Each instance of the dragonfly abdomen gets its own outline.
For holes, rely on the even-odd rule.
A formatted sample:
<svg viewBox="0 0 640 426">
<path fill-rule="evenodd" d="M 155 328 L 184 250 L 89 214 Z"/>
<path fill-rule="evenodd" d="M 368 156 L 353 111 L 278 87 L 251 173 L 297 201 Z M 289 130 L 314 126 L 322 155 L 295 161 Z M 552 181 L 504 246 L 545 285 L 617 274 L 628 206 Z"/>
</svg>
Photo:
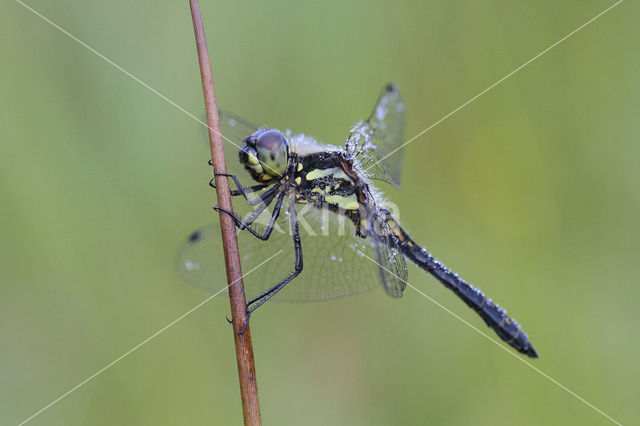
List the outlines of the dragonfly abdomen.
<svg viewBox="0 0 640 426">
<path fill-rule="evenodd" d="M 388 218 L 387 222 L 398 239 L 398 244 L 405 256 L 422 269 L 430 273 L 446 287 L 450 289 L 470 307 L 480 315 L 488 326 L 494 330 L 499 337 L 520 352 L 534 358 L 539 356 L 529 341 L 527 334 L 521 330 L 520 324 L 508 316 L 505 310 L 484 295 L 480 290 L 469 284 L 451 271 L 437 259 L 413 241 L 403 229 L 392 219 Z"/>
</svg>

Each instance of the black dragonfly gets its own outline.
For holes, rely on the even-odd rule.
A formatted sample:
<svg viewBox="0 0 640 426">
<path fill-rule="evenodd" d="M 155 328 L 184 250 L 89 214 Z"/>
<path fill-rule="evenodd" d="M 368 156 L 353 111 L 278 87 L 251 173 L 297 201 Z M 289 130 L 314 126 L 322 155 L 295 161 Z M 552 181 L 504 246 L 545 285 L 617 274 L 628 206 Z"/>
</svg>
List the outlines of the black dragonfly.
<svg viewBox="0 0 640 426">
<path fill-rule="evenodd" d="M 255 126 L 235 115 L 220 113 L 223 136 L 235 137 L 242 145 L 238 151 L 239 163 L 255 182 L 252 186 L 244 186 L 232 168 L 237 161 L 227 163 L 232 173 L 227 175 L 238 187 L 232 191 L 235 211 L 222 211 L 233 217 L 239 230 L 239 246 L 244 270 L 260 265 L 259 273 L 244 278 L 250 299 L 247 304 L 247 321 L 253 311 L 277 294 L 280 300 L 307 301 L 325 300 L 363 292 L 380 285 L 390 297 L 398 298 L 402 296 L 407 280 L 406 258 L 431 274 L 472 308 L 502 339 L 521 353 L 534 357 L 539 357 L 518 323 L 480 291 L 460 278 L 409 237 L 395 218 L 373 181 L 382 180 L 398 188 L 401 182 L 403 137 L 405 116 L 401 95 L 395 85 L 387 85 L 382 91 L 369 118 L 353 125 L 344 146 L 323 145 L 308 135 Z M 222 256 L 214 256 L 220 249 L 219 225 L 215 222 L 192 233 L 181 247 L 178 257 L 178 270 L 186 280 L 209 290 L 223 289 L 226 285 Z M 279 250 L 285 254 L 263 264 Z M 301 278 L 288 286 L 294 278 L 302 274 Z"/>
</svg>

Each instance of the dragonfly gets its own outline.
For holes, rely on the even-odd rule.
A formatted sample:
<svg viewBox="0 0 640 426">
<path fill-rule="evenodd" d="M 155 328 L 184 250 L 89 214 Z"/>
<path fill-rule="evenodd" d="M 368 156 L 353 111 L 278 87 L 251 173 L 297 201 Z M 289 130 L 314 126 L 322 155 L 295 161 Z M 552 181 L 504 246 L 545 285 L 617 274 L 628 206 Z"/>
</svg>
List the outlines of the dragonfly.
<svg viewBox="0 0 640 426">
<path fill-rule="evenodd" d="M 293 301 L 311 301 L 326 300 L 364 292 L 380 286 L 391 298 L 401 298 L 406 287 L 408 274 L 406 259 L 430 274 L 475 311 L 500 338 L 522 354 L 537 359 L 538 354 L 519 324 L 501 307 L 449 269 L 408 235 L 376 185 L 380 180 L 400 189 L 403 159 L 402 152 L 405 118 L 405 105 L 397 86 L 390 84 L 383 88 L 369 117 L 359 121 L 351 127 L 344 146 L 325 145 L 308 135 L 258 126 L 232 114 L 220 112 L 222 135 L 235 138 L 239 144 L 236 160 L 226 163 L 238 171 L 224 174 L 235 183 L 233 211 L 214 206 L 215 211 L 232 216 L 237 227 L 241 260 L 245 270 L 258 269 L 256 273 L 245 277 L 247 295 L 247 319 L 239 334 L 245 330 L 252 312 L 272 298 Z M 219 291 L 227 286 L 221 252 L 219 223 L 215 222 L 190 233 L 179 250 L 177 268 L 184 279 L 210 291 Z M 252 185 L 243 185 L 239 176 L 244 173 L 252 179 Z M 209 184 L 215 188 L 214 177 Z"/>
</svg>

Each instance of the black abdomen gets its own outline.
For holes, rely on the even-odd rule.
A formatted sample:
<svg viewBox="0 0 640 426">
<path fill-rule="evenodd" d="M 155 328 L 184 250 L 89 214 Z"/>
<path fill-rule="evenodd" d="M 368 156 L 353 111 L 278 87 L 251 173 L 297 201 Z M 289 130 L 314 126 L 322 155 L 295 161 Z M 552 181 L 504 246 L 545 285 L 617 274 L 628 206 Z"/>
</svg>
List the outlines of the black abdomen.
<svg viewBox="0 0 640 426">
<path fill-rule="evenodd" d="M 534 358 L 538 357 L 537 352 L 529 342 L 528 337 L 521 329 L 520 325 L 514 320 L 507 316 L 506 311 L 486 297 L 481 291 L 469 284 L 452 272 L 424 249 L 413 242 L 404 231 L 400 231 L 404 234 L 405 240 L 400 245 L 405 256 L 422 269 L 430 273 L 446 287 L 450 289 L 481 316 L 487 325 L 493 329 L 498 335 L 503 340 L 520 352 Z"/>
</svg>

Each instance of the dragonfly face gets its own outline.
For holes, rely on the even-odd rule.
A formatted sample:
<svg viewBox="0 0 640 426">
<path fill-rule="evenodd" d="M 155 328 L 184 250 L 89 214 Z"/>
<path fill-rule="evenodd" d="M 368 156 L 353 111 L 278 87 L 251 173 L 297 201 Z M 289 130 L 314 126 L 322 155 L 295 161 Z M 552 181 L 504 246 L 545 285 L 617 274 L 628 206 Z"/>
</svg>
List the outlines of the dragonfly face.
<svg viewBox="0 0 640 426">
<path fill-rule="evenodd" d="M 233 211 L 214 208 L 232 217 L 240 231 L 238 238 L 244 269 L 260 268 L 258 274 L 245 277 L 245 284 L 256 279 L 245 288 L 251 297 L 247 305 L 248 315 L 276 294 L 283 300 L 302 301 L 325 300 L 364 292 L 380 285 L 390 297 L 400 298 L 407 284 L 406 258 L 434 277 L 466 303 L 506 342 L 520 352 L 535 358 L 537 353 L 520 327 L 506 312 L 477 289 L 451 271 L 412 239 L 401 226 L 396 217 L 385 206 L 381 194 L 375 187 L 375 181 L 384 181 L 399 188 L 401 183 L 404 116 L 404 105 L 396 86 L 390 85 L 383 89 L 369 118 L 353 125 L 344 146 L 326 146 L 307 135 L 254 126 L 238 117 L 223 112 L 220 116 L 223 134 L 236 138 L 244 143 L 238 154 L 240 163 L 257 184 L 244 187 L 236 174 L 228 174 L 238 187 L 230 192 L 235 199 Z M 213 224 L 196 231 L 186 240 L 179 254 L 178 269 L 188 281 L 217 292 L 226 285 L 222 256 L 213 255 L 220 248 L 219 225 Z M 314 216 L 323 218 L 315 230 L 308 220 Z M 304 277 L 294 282 L 294 278 L 304 273 Z M 282 255 L 273 261 L 274 253 Z M 306 255 L 303 265 L 303 245 Z M 244 207 L 247 214 L 238 212 Z M 345 223 L 352 227 L 340 227 Z"/>
<path fill-rule="evenodd" d="M 273 129 L 260 129 L 244 139 L 245 144 L 239 151 L 239 161 L 251 175 L 253 179 L 260 183 L 267 183 L 283 175 L 287 167 L 289 155 L 289 148 L 286 140 L 284 136 L 280 131 Z"/>
</svg>

